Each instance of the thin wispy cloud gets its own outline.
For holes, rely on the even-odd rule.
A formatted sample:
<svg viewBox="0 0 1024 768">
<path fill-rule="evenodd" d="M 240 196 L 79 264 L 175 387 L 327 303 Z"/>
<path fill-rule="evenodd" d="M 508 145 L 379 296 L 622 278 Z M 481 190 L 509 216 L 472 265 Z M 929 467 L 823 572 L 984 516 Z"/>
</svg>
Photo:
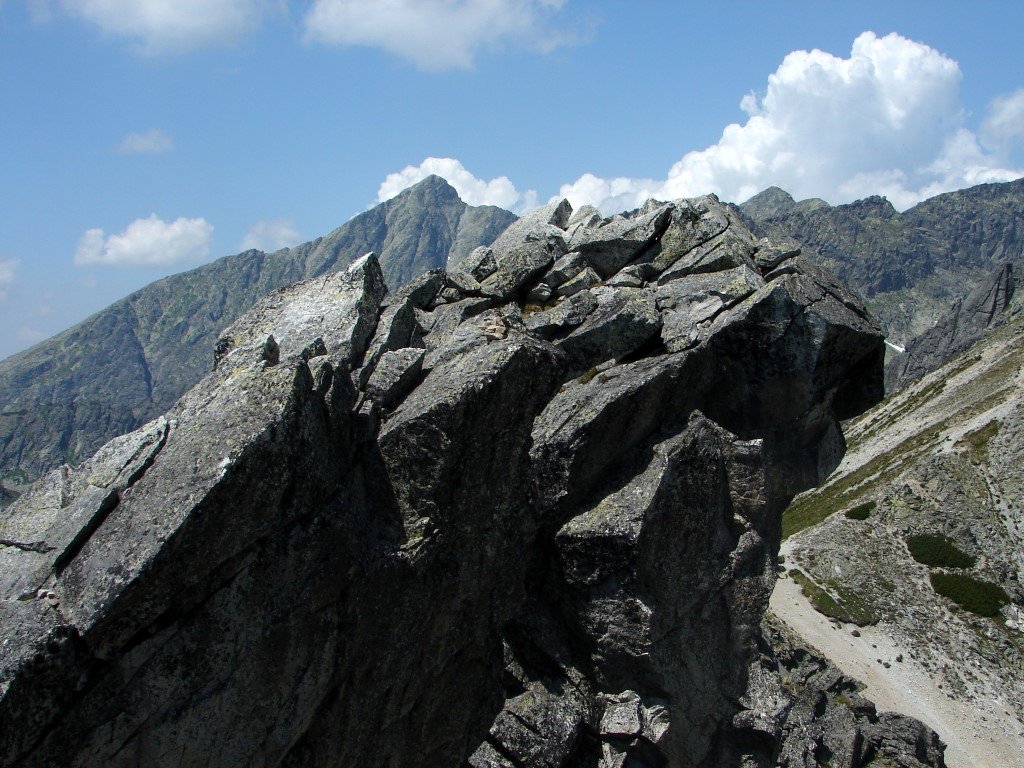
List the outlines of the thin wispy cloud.
<svg viewBox="0 0 1024 768">
<path fill-rule="evenodd" d="M 567 0 L 315 0 L 304 19 L 306 41 L 332 45 L 374 47 L 410 61 L 421 69 L 432 71 L 469 68 L 482 51 L 508 46 L 548 51 L 579 38 L 559 12 Z"/>
<path fill-rule="evenodd" d="M 128 40 L 137 52 L 147 55 L 158 55 L 188 51 L 208 46 L 236 42 L 259 25 L 264 9 L 264 0 L 54 0 L 36 4 L 36 17 L 44 19 L 58 12 L 91 23 L 109 35 Z"/>
<path fill-rule="evenodd" d="M 513 48 L 544 52 L 582 40 L 586 36 L 579 21 L 560 13 L 568 0 L 313 0 L 301 3 L 296 0 L 29 0 L 34 20 L 44 24 L 61 15 L 90 23 L 109 36 L 128 41 L 134 51 L 148 57 L 172 54 L 239 42 L 259 27 L 265 17 L 299 18 L 307 42 L 343 47 L 358 46 L 380 49 L 411 62 L 421 69 L 437 72 L 471 67 L 481 52 Z"/>
<path fill-rule="evenodd" d="M 152 213 L 148 218 L 135 220 L 120 233 L 108 235 L 100 228 L 89 229 L 81 237 L 74 258 L 75 264 L 81 266 L 110 266 L 114 267 L 163 266 L 204 260 L 208 257 L 213 226 L 202 218 L 180 218 L 167 223 Z"/>
<path fill-rule="evenodd" d="M 21 326 L 15 333 L 16 339 L 26 345 L 34 344 L 47 338 L 48 334 L 41 330 L 28 326 Z"/>
<path fill-rule="evenodd" d="M 172 138 L 167 132 L 154 128 L 141 133 L 130 132 L 121 139 L 116 146 L 116 150 L 119 154 L 128 155 L 151 154 L 163 154 L 171 152 L 174 148 L 174 143 Z"/>
<path fill-rule="evenodd" d="M 15 282 L 19 261 L 16 259 L 10 258 L 0 260 L 0 301 L 6 300 L 8 287 Z"/>
<path fill-rule="evenodd" d="M 251 249 L 255 249 L 267 252 L 271 252 L 296 245 L 302 242 L 302 236 L 294 227 L 292 221 L 287 219 L 278 219 L 276 220 L 262 220 L 253 225 L 246 233 L 239 245 L 239 250 L 243 251 Z"/>
<path fill-rule="evenodd" d="M 1024 87 L 1014 92 L 997 97 L 989 106 L 988 114 L 981 127 L 980 136 L 984 144 L 992 150 L 998 152 L 1007 152 L 1024 143 Z"/>
</svg>

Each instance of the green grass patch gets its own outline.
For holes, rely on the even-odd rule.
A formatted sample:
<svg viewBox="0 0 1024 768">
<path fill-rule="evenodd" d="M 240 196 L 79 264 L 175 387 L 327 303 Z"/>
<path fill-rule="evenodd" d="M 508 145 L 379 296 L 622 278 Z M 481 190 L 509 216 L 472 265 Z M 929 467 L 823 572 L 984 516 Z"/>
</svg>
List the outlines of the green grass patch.
<svg viewBox="0 0 1024 768">
<path fill-rule="evenodd" d="M 966 357 L 962 360 L 953 368 L 948 372 L 944 378 L 950 379 L 966 370 L 973 365 L 981 361 L 983 357 L 979 354 L 975 354 Z"/>
<path fill-rule="evenodd" d="M 962 568 L 971 568 L 977 563 L 977 558 L 959 549 L 952 540 L 943 535 L 924 534 L 907 537 L 907 545 L 913 558 L 919 563 L 933 567 Z"/>
<path fill-rule="evenodd" d="M 836 588 L 839 599 L 834 597 L 799 570 L 794 568 L 789 571 L 788 575 L 800 586 L 803 593 L 819 613 L 844 623 L 851 623 L 861 626 L 873 625 L 879 620 L 865 604 L 843 589 Z"/>
<path fill-rule="evenodd" d="M 966 610 L 977 615 L 988 617 L 997 616 L 1003 606 L 1010 602 L 1008 594 L 998 585 L 971 577 L 964 574 L 933 573 L 929 574 L 932 587 L 939 594 L 953 601 Z"/>
<path fill-rule="evenodd" d="M 1011 351 L 1005 354 L 967 386 L 958 388 L 955 394 L 962 402 L 970 403 L 948 418 L 927 427 L 843 477 L 838 478 L 825 488 L 802 495 L 791 503 L 783 515 L 782 534 L 784 539 L 819 523 L 837 511 L 842 510 L 878 492 L 894 479 L 910 464 L 929 452 L 944 431 L 950 427 L 983 413 L 1006 400 L 1015 389 L 1014 380 L 1020 367 L 1019 356 Z M 937 397 L 946 385 L 945 380 L 932 383 L 900 405 L 897 411 L 886 416 L 875 414 L 872 421 L 858 437 L 857 442 L 870 441 L 911 410 L 930 404 L 932 398 Z M 1015 328 L 1024 324 L 1023 318 L 1011 324 Z M 1009 333 L 1007 325 L 998 333 Z"/>
<path fill-rule="evenodd" d="M 969 448 L 972 458 L 979 461 L 988 459 L 988 449 L 990 441 L 998 434 L 1001 424 L 998 419 L 994 419 L 979 429 L 965 435 L 960 442 L 966 443 Z"/>
<path fill-rule="evenodd" d="M 868 519 L 877 505 L 875 501 L 868 501 L 846 510 L 845 517 L 852 520 L 864 521 Z"/>
</svg>

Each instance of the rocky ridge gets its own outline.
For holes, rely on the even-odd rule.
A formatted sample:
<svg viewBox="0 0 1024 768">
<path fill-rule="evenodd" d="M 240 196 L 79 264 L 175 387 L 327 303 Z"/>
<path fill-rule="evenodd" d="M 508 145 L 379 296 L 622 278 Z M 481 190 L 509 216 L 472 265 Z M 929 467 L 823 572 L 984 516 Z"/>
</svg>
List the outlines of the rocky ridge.
<svg viewBox="0 0 1024 768">
<path fill-rule="evenodd" d="M 681 766 L 809 765 L 836 754 L 834 765 L 942 765 L 941 748 L 928 732 L 901 718 L 879 718 L 866 708 L 800 707 L 816 695 L 780 698 L 775 654 L 759 627 L 774 581 L 780 514 L 794 495 L 825 479 L 844 455 L 840 424 L 881 399 L 882 336 L 856 297 L 798 253 L 756 240 L 727 207 L 708 197 L 659 203 L 608 220 L 564 201 L 538 209 L 451 270 L 429 271 L 390 296 L 376 257 L 270 294 L 223 332 L 216 344 L 214 369 L 162 417 L 108 444 L 80 467 L 55 469 L 14 504 L 0 526 L 0 765 L 98 765 Z M 839 751 L 824 720 L 838 717 L 854 741 Z"/>
<path fill-rule="evenodd" d="M 908 752 L 918 762 L 939 764 L 942 759 L 942 747 L 936 734 L 917 721 L 889 712 L 879 713 L 874 704 L 862 696 L 862 683 L 845 675 L 824 655 L 769 612 L 762 623 L 762 636 L 766 639 L 758 660 L 751 670 L 751 679 L 758 680 L 760 693 L 774 698 L 782 748 L 776 760 L 776 765 L 813 768 L 824 765 L 903 765 L 908 763 Z M 761 708 L 772 711 L 762 701 Z"/>
<path fill-rule="evenodd" d="M 827 268 L 863 297 L 891 341 L 902 345 L 930 327 L 951 305 L 984 282 L 990 273 L 1008 261 L 1019 264 L 1024 256 L 1024 178 L 1012 182 L 985 184 L 933 197 L 903 212 L 897 212 L 885 198 L 874 196 L 845 205 L 831 206 L 819 199 L 796 201 L 784 191 L 774 187 L 764 191 L 737 207 L 755 232 L 781 243 L 793 241 L 803 248 L 806 257 Z"/>
<path fill-rule="evenodd" d="M 495 206 L 468 207 L 445 180 L 432 176 L 390 200 L 357 216 L 322 238 L 273 253 L 249 250 L 152 283 L 75 326 L 0 363 L 0 481 L 17 488 L 64 463 L 78 464 L 116 435 L 135 429 L 165 411 L 209 370 L 212 347 L 220 331 L 270 291 L 295 282 L 345 269 L 353 259 L 371 250 L 378 252 L 384 277 L 393 289 L 428 269 L 459 263 L 476 246 L 488 244 L 517 217 Z"/>
</svg>

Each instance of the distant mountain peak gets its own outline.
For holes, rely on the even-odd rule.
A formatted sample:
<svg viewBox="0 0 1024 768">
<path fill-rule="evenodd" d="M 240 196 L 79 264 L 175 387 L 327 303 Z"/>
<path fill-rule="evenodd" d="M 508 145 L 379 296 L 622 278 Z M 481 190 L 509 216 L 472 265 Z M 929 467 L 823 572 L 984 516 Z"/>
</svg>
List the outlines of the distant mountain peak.
<svg viewBox="0 0 1024 768">
<path fill-rule="evenodd" d="M 754 219 L 772 218 L 792 212 L 796 205 L 794 198 L 786 191 L 776 186 L 771 186 L 747 200 L 739 206 L 744 213 Z"/>
<path fill-rule="evenodd" d="M 812 211 L 831 207 L 827 202 L 819 198 L 809 198 L 797 201 L 789 193 L 777 186 L 770 186 L 738 206 L 742 213 L 754 222 L 761 222 L 791 215 L 795 213 L 807 213 Z"/>
<path fill-rule="evenodd" d="M 458 200 L 462 202 L 457 190 L 444 178 L 436 174 L 432 174 L 403 190 L 392 199 L 415 197 L 423 197 L 432 199 L 451 200 Z"/>
<path fill-rule="evenodd" d="M 269 254 L 251 249 L 150 284 L 55 337 L 0 363 L 0 480 L 17 486 L 64 462 L 77 463 L 113 436 L 135 428 L 166 408 L 208 371 L 212 349 L 221 329 L 254 304 L 261 295 L 304 279 L 338 272 L 367 251 L 375 251 L 392 289 L 431 269 L 459 263 L 476 247 L 489 244 L 517 217 L 495 206 L 468 206 L 446 180 L 434 174 L 310 242 Z M 117 350 L 116 354 L 97 354 L 94 350 Z"/>
<path fill-rule="evenodd" d="M 892 204 L 886 197 L 878 195 L 872 195 L 867 197 L 853 202 L 841 207 L 845 208 L 861 216 L 870 216 L 875 217 L 880 216 L 888 218 L 888 217 L 899 214 Z"/>
</svg>

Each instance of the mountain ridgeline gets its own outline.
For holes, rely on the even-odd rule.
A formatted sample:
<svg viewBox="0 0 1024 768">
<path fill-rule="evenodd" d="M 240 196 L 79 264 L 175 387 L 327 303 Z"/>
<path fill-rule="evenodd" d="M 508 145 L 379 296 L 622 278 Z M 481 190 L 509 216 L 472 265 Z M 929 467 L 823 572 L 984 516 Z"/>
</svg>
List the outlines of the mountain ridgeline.
<svg viewBox="0 0 1024 768">
<path fill-rule="evenodd" d="M 831 206 L 818 198 L 798 202 L 780 188 L 769 188 L 738 207 L 755 233 L 779 241 L 797 241 L 809 258 L 834 272 L 841 280 L 861 294 L 891 340 L 904 343 L 929 328 L 957 300 L 984 281 L 991 272 L 1007 262 L 1019 261 L 1024 253 L 1024 178 L 1012 182 L 982 185 L 933 197 L 900 214 L 885 198 L 874 196 L 847 205 Z"/>
<path fill-rule="evenodd" d="M 15 486 L 64 463 L 77 464 L 111 438 L 134 429 L 164 411 L 208 371 L 212 362 L 211 351 L 220 331 L 267 293 L 301 280 L 333 273 L 368 251 L 377 252 L 385 279 L 393 289 L 428 269 L 459 263 L 477 246 L 490 244 L 516 217 L 508 211 L 492 206 L 471 207 L 462 201 L 452 186 L 434 175 L 389 200 L 357 216 L 324 237 L 270 254 L 252 249 L 152 283 L 62 333 L 0 362 L 0 478 Z"/>
<path fill-rule="evenodd" d="M 432 268 L 457 266 L 478 246 L 491 244 L 517 217 L 493 206 L 468 207 L 442 178 L 432 177 L 351 220 L 325 237 L 274 253 L 247 251 L 153 283 L 51 339 L 0 362 L 0 480 L 14 488 L 61 464 L 80 462 L 108 439 L 133 429 L 162 412 L 210 369 L 210 351 L 220 331 L 264 295 L 300 280 L 333 273 L 367 251 L 376 251 L 388 286 L 397 288 Z M 797 201 L 779 188 L 770 188 L 735 208 L 756 234 L 800 246 L 808 259 L 828 268 L 861 294 L 891 341 L 905 342 L 932 327 L 949 309 L 1008 262 L 1019 261 L 1024 250 L 1024 179 L 1015 182 L 985 185 L 937 196 L 901 214 L 880 196 L 837 207 L 818 199 Z M 932 335 L 914 347 L 914 371 L 961 350 L 963 344 L 944 341 L 948 333 Z M 962 342 L 967 313 L 950 324 Z M 965 299 L 965 312 L 976 304 Z"/>
<path fill-rule="evenodd" d="M 842 425 L 882 398 L 883 338 L 858 298 L 801 255 L 759 239 L 716 197 L 660 202 L 612 219 L 564 200 L 536 209 L 451 270 L 431 270 L 390 294 L 377 260 L 369 255 L 343 270 L 268 294 L 220 334 L 215 367 L 163 417 L 110 442 L 77 468 L 48 473 L 0 521 L 0 768 L 95 766 L 322 768 L 348 766 L 512 768 L 762 768 L 792 766 L 944 768 L 943 748 L 934 732 L 914 720 L 877 711 L 838 670 L 761 623 L 775 579 L 782 511 L 794 495 L 823 481 L 844 455 Z"/>
</svg>

